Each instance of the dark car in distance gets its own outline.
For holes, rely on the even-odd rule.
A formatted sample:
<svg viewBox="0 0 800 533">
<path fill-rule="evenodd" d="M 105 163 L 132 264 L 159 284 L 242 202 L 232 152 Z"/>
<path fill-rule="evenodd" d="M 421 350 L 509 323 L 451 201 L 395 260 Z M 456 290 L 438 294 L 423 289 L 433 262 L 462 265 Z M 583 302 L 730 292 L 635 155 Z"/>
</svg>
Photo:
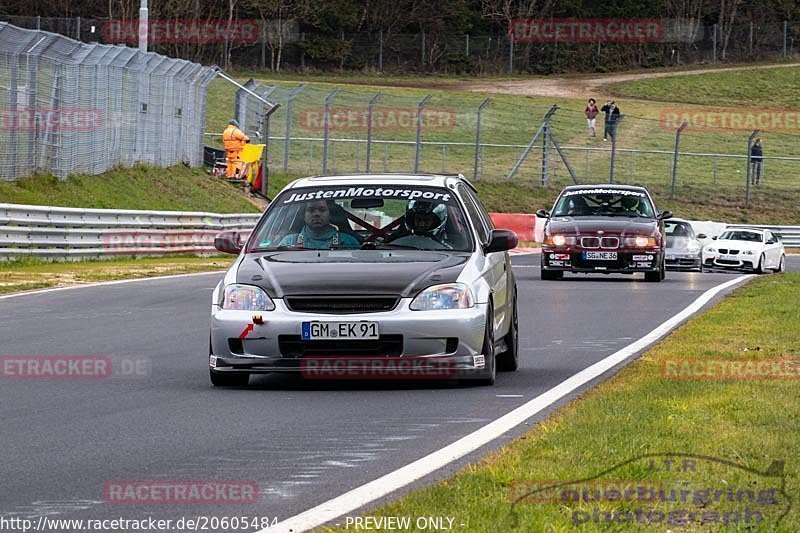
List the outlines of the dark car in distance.
<svg viewBox="0 0 800 533">
<path fill-rule="evenodd" d="M 665 278 L 665 229 L 663 220 L 673 216 L 669 211 L 658 212 L 650 195 L 644 187 L 619 185 L 576 185 L 567 187 L 559 194 L 551 211 L 539 210 L 537 215 L 546 219 L 543 235 L 541 259 L 541 279 L 546 280 L 562 279 L 564 272 L 609 274 L 614 273 L 634 274 L 642 271 L 646 281 L 659 282 Z"/>
</svg>

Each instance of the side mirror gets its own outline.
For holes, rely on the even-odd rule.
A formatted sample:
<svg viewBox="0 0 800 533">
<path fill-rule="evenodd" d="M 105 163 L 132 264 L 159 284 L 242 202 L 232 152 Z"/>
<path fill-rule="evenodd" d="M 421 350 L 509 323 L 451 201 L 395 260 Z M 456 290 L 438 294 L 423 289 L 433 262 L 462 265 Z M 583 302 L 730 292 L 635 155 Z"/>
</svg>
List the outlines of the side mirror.
<svg viewBox="0 0 800 533">
<path fill-rule="evenodd" d="M 672 218 L 673 214 L 670 210 L 666 210 L 659 213 L 658 218 L 662 220 Z"/>
<path fill-rule="evenodd" d="M 547 211 L 543 209 L 540 209 L 536 211 L 536 216 L 542 218 L 548 218 L 550 217 L 550 213 Z"/>
<path fill-rule="evenodd" d="M 697 235 L 697 239 L 706 239 L 709 237 L 706 234 L 702 233 L 701 233 Z"/>
<path fill-rule="evenodd" d="M 241 252 L 243 245 L 239 231 L 225 231 L 216 235 L 214 241 L 214 245 L 217 250 L 221 252 L 237 255 Z"/>
<path fill-rule="evenodd" d="M 713 235 L 712 240 L 717 240 L 718 236 L 714 236 Z"/>
<path fill-rule="evenodd" d="M 484 251 L 486 254 L 495 252 L 506 251 L 514 248 L 518 245 L 519 241 L 517 234 L 511 230 L 497 229 L 492 230 L 490 242 L 484 247 Z"/>
</svg>

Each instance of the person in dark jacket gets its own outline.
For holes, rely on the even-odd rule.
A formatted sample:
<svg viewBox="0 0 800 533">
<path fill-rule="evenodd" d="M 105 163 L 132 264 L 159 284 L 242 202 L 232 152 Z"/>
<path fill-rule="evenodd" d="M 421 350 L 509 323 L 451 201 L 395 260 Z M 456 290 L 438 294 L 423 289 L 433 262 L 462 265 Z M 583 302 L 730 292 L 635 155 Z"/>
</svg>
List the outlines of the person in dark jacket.
<svg viewBox="0 0 800 533">
<path fill-rule="evenodd" d="M 756 138 L 751 148 L 750 153 L 751 175 L 751 184 L 758 185 L 760 181 L 763 159 L 763 152 L 760 138 Z"/>
<path fill-rule="evenodd" d="M 607 101 L 601 109 L 601 111 L 605 113 L 604 133 L 604 141 L 607 141 L 610 136 L 612 140 L 615 138 L 617 123 L 620 118 L 620 111 L 614 100 Z"/>
</svg>

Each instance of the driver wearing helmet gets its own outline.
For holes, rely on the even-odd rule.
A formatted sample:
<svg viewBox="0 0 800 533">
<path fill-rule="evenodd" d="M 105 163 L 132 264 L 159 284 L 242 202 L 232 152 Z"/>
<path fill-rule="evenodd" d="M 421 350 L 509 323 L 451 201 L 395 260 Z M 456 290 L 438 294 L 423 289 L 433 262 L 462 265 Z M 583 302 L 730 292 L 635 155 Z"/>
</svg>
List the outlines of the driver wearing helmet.
<svg viewBox="0 0 800 533">
<path fill-rule="evenodd" d="M 412 200 L 407 204 L 404 222 L 404 228 L 398 236 L 391 240 L 392 244 L 422 248 L 452 248 L 446 241 L 447 239 L 444 229 L 447 221 L 447 208 L 445 204 L 435 203 L 422 200 Z"/>
<path fill-rule="evenodd" d="M 639 215 L 639 199 L 635 196 L 624 196 L 621 201 L 624 212 Z"/>
</svg>

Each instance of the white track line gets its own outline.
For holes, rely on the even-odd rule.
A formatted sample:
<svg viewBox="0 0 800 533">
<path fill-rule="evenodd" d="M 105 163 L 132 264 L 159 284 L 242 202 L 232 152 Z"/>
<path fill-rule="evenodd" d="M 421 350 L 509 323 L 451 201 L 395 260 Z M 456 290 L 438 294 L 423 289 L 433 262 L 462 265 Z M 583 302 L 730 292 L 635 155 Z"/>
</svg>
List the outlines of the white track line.
<svg viewBox="0 0 800 533">
<path fill-rule="evenodd" d="M 161 276 L 138 278 L 91 283 L 44 289 L 18 292 L 6 295 L 0 296 L 1 300 L 24 296 L 54 292 L 61 291 L 92 287 L 115 285 L 137 282 L 142 282 L 195 276 L 199 276 L 215 274 L 224 274 L 226 270 L 218 270 L 220 271 L 202 272 Z"/>
<path fill-rule="evenodd" d="M 312 529 L 365 506 L 449 464 L 489 443 L 566 396 L 662 338 L 683 321 L 696 313 L 715 296 L 726 289 L 750 279 L 754 275 L 742 275 L 706 291 L 687 307 L 638 340 L 570 377 L 558 385 L 472 433 L 430 454 L 392 472 L 272 526 L 261 530 L 256 533 L 290 532 L 295 533 Z"/>
</svg>

